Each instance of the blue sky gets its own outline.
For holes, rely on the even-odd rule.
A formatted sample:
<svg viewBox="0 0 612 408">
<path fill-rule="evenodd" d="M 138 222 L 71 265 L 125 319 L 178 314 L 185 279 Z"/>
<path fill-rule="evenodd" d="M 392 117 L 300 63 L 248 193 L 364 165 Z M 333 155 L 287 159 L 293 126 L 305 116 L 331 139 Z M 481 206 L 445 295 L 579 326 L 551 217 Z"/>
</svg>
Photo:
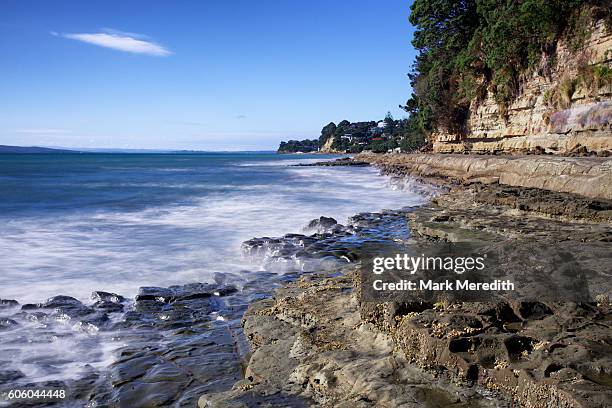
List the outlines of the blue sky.
<svg viewBox="0 0 612 408">
<path fill-rule="evenodd" d="M 318 137 L 321 127 L 331 121 L 380 119 L 389 110 L 397 117 L 404 116 L 398 105 L 404 103 L 411 92 L 407 76 L 416 52 L 411 48 L 412 29 L 408 22 L 409 0 L 321 0 L 299 1 L 284 0 L 120 1 L 51 1 L 3 0 L 0 5 L 0 144 L 78 147 L 238 150 L 275 149 L 280 140 Z"/>
</svg>

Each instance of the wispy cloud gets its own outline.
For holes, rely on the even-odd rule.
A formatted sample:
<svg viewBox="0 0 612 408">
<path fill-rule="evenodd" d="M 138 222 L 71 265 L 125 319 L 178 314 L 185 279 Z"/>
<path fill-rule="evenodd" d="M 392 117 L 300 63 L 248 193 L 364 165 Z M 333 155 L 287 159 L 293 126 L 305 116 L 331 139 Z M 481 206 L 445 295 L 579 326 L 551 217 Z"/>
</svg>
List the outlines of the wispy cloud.
<svg viewBox="0 0 612 408">
<path fill-rule="evenodd" d="M 63 33 L 51 32 L 52 35 L 75 40 L 99 46 L 127 52 L 155 56 L 167 56 L 173 53 L 163 46 L 150 40 L 145 36 L 140 34 L 124 32 L 110 29 L 104 29 L 97 33 Z"/>
<path fill-rule="evenodd" d="M 242 114 L 238 114 L 240 115 L 236 115 L 235 118 L 238 119 L 245 119 L 246 117 L 246 115 Z"/>
</svg>

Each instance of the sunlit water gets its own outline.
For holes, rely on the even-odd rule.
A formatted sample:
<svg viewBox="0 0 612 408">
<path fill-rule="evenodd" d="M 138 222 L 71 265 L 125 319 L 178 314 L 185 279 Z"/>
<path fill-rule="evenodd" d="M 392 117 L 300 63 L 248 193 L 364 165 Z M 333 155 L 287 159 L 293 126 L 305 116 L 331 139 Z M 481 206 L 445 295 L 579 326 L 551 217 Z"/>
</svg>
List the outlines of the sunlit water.
<svg viewBox="0 0 612 408">
<path fill-rule="evenodd" d="M 285 156 L 268 153 L 200 154 L 95 154 L 61 155 L 0 155 L 0 299 L 17 299 L 21 303 L 40 302 L 48 297 L 60 294 L 69 295 L 86 301 L 93 290 L 112 291 L 132 298 L 140 286 L 158 286 L 211 281 L 214 272 L 237 273 L 262 268 L 241 256 L 240 246 L 243 241 L 256 236 L 278 236 L 291 232 L 300 232 L 309 221 L 322 215 L 336 218 L 341 223 L 355 213 L 422 204 L 426 198 L 370 168 L 342 167 L 292 167 L 294 163 L 321 160 L 322 156 Z M 106 359 L 104 343 L 97 350 L 83 350 L 77 338 L 50 336 L 54 338 L 30 345 L 29 359 L 63 354 L 66 364 L 55 373 L 40 373 L 35 366 L 19 365 L 32 380 L 60 378 L 83 361 L 102 364 Z M 11 352 L 15 360 L 28 359 L 18 341 L 10 345 L 0 344 L 3 354 Z M 21 327 L 20 340 L 27 339 L 28 327 Z"/>
</svg>

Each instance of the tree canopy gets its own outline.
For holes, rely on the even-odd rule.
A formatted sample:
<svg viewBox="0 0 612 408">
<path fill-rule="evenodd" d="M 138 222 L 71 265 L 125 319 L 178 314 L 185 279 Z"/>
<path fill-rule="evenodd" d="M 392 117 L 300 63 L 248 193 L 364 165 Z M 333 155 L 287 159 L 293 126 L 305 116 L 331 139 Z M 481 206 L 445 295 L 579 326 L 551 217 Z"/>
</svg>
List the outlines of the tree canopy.
<svg viewBox="0 0 612 408">
<path fill-rule="evenodd" d="M 410 21 L 416 28 L 413 44 L 419 53 L 409 75 L 414 93 L 403 108 L 411 114 L 412 126 L 426 133 L 436 129 L 455 133 L 464 131 L 470 102 L 484 96 L 488 90 L 493 93 L 502 113 L 517 94 L 520 75 L 535 68 L 543 55 L 554 55 L 556 44 L 562 32 L 569 27 L 578 30 L 581 24 L 577 19 L 578 14 L 587 7 L 594 12 L 610 13 L 610 0 L 415 0 L 411 8 Z"/>
</svg>

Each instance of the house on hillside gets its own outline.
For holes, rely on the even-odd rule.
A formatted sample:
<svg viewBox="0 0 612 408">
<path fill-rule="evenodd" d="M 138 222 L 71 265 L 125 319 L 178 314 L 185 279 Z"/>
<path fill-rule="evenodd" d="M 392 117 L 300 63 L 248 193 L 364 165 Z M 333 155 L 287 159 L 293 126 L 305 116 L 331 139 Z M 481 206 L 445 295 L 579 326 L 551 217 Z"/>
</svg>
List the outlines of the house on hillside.
<svg viewBox="0 0 612 408">
<path fill-rule="evenodd" d="M 384 131 L 384 129 L 377 126 L 370 128 L 370 133 L 374 136 L 382 134 Z"/>
</svg>

